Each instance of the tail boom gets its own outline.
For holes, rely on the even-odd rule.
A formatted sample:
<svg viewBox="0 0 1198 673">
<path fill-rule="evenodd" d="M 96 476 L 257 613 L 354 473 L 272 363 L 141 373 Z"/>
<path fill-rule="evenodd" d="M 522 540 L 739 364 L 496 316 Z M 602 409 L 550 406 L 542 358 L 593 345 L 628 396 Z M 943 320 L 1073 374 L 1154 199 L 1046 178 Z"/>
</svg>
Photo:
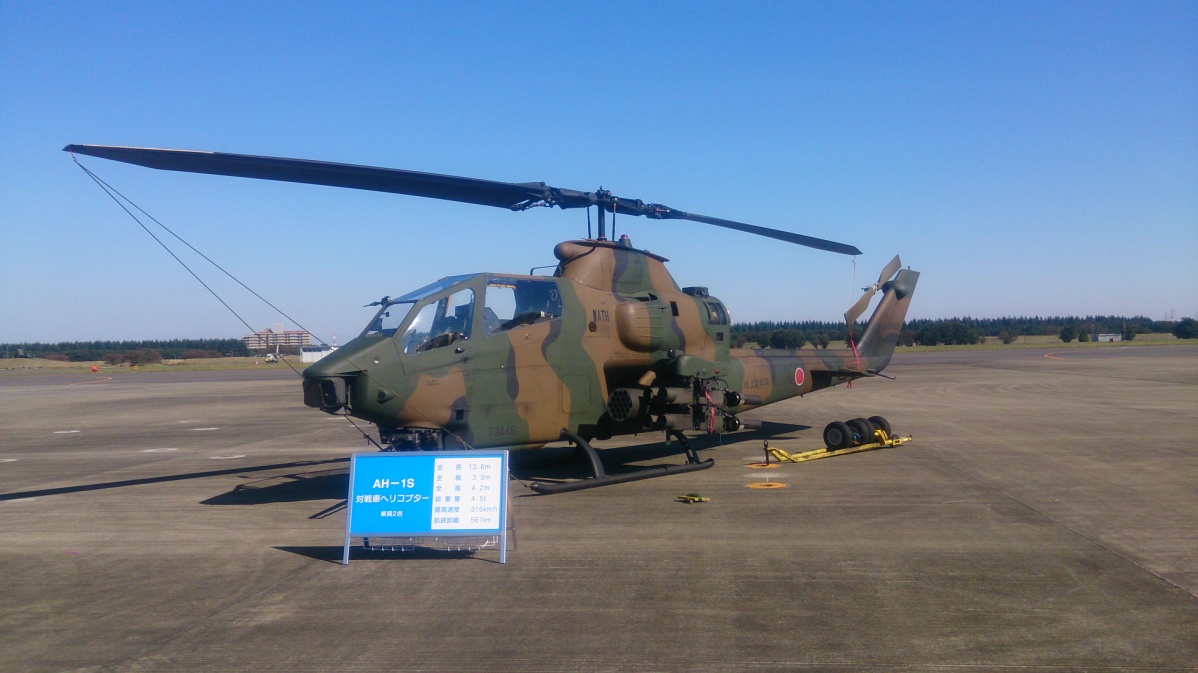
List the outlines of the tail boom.
<svg viewBox="0 0 1198 673">
<path fill-rule="evenodd" d="M 905 268 L 892 280 L 882 285 L 883 298 L 872 315 L 855 349 L 797 350 L 767 349 L 736 349 L 732 351 L 728 381 L 736 389 L 755 400 L 755 404 L 746 404 L 741 410 L 769 404 L 868 376 L 874 376 L 888 365 L 898 341 L 919 273 Z"/>
</svg>

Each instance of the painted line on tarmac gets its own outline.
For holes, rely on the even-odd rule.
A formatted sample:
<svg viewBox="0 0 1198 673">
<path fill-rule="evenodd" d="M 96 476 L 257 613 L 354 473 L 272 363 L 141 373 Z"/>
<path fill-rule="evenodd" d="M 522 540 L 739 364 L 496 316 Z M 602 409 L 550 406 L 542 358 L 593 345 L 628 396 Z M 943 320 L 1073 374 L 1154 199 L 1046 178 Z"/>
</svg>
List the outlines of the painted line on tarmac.
<svg viewBox="0 0 1198 673">
<path fill-rule="evenodd" d="M 219 427 L 205 427 L 203 428 L 196 428 L 188 429 L 191 431 L 212 431 L 219 430 Z"/>
<path fill-rule="evenodd" d="M 218 456 L 209 456 L 208 459 L 213 460 L 226 460 L 243 458 L 247 457 L 243 454 L 236 454 L 238 455 Z"/>
<path fill-rule="evenodd" d="M 7 463 L 16 462 L 20 459 L 12 458 L 3 458 L 5 459 L 0 459 L 0 463 Z"/>
<path fill-rule="evenodd" d="M 82 431 L 78 430 L 62 430 L 60 431 L 54 431 L 54 434 L 70 434 L 79 433 Z"/>
<path fill-rule="evenodd" d="M 747 484 L 746 487 L 754 489 L 776 489 L 787 488 L 788 484 L 777 482 L 756 482 Z"/>
<path fill-rule="evenodd" d="M 178 448 L 153 448 L 141 451 L 147 453 L 162 453 L 178 451 Z"/>
<path fill-rule="evenodd" d="M 1070 358 L 1064 356 L 1065 353 L 1059 352 L 1057 353 L 1045 353 L 1043 357 L 1046 358 L 1051 359 L 1066 360 Z"/>
<path fill-rule="evenodd" d="M 111 377 L 105 377 L 101 378 L 93 379 L 92 380 L 76 382 L 67 385 L 83 385 L 111 381 L 114 379 Z"/>
</svg>

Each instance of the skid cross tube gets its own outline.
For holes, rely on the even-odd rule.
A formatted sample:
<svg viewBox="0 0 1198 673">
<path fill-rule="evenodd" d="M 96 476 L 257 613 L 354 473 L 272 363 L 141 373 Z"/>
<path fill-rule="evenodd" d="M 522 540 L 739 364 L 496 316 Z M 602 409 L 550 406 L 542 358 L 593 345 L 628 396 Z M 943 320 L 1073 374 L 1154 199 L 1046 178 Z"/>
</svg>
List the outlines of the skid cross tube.
<svg viewBox="0 0 1198 673">
<path fill-rule="evenodd" d="M 681 465 L 663 465 L 638 469 L 634 471 L 612 475 L 607 474 L 595 449 L 585 440 L 564 428 L 560 433 L 562 439 L 570 441 L 586 455 L 592 471 L 593 477 L 566 482 L 555 483 L 533 482 L 529 485 L 532 490 L 541 494 L 553 494 L 569 492 L 628 482 L 661 477 L 708 469 L 714 465 L 714 459 L 700 461 L 694 448 L 680 431 L 670 430 L 669 435 L 677 439 L 685 451 L 688 462 Z"/>
</svg>

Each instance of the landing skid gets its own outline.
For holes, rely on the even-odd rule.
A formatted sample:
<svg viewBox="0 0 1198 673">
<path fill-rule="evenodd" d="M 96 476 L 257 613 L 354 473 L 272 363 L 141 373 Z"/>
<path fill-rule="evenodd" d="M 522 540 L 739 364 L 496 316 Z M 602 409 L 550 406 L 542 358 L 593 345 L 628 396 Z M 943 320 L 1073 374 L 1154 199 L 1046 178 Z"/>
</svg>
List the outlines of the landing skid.
<svg viewBox="0 0 1198 673">
<path fill-rule="evenodd" d="M 682 433 L 675 430 L 669 431 L 669 436 L 676 438 L 684 449 L 688 463 L 680 465 L 667 465 L 644 468 L 631 472 L 612 475 L 607 474 L 595 449 L 587 441 L 564 429 L 561 432 L 561 438 L 569 441 L 584 453 L 588 460 L 593 473 L 592 477 L 573 481 L 557 483 L 531 482 L 530 489 L 541 494 L 553 494 L 569 492 L 634 481 L 655 478 L 707 469 L 714 465 L 714 460 L 700 461 L 694 448 Z"/>
</svg>

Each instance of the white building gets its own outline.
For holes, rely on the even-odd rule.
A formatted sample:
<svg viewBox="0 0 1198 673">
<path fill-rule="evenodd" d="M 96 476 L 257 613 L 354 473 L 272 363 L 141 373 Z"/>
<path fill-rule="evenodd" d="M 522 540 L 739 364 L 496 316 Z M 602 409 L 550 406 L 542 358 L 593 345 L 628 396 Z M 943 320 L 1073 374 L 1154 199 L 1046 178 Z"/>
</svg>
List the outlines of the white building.
<svg viewBox="0 0 1198 673">
<path fill-rule="evenodd" d="M 276 346 L 283 347 L 302 347 L 312 344 L 312 335 L 305 330 L 281 330 L 281 324 L 278 330 L 269 328 L 241 338 L 250 351 L 268 349 L 273 350 Z"/>
<path fill-rule="evenodd" d="M 337 349 L 324 344 L 310 344 L 301 346 L 301 363 L 314 363 L 331 353 Z"/>
</svg>

